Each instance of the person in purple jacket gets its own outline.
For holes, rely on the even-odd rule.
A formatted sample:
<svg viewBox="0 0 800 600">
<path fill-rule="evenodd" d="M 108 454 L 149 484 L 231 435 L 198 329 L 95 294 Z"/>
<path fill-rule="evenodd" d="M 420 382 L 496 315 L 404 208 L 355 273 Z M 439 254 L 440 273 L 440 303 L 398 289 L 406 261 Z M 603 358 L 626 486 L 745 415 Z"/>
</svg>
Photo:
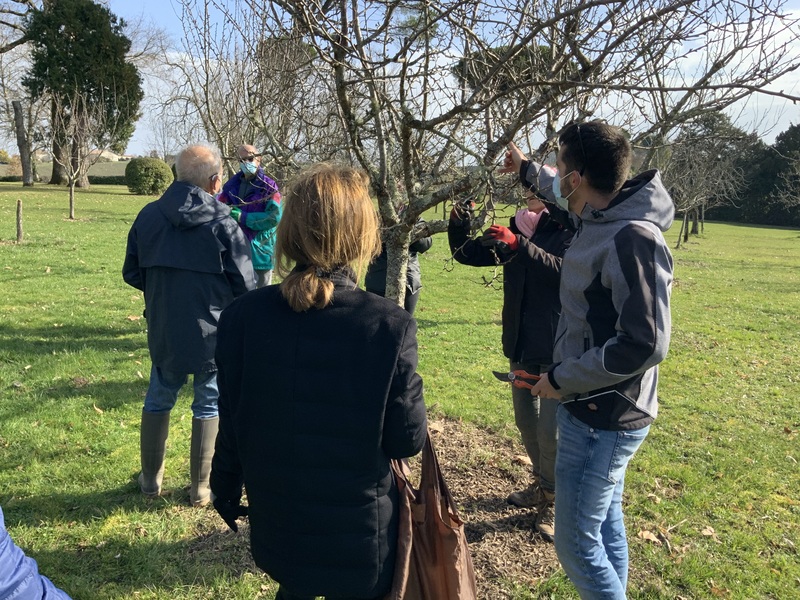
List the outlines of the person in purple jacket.
<svg viewBox="0 0 800 600">
<path fill-rule="evenodd" d="M 261 156 L 253 145 L 240 145 L 237 150 L 240 171 L 226 182 L 217 200 L 231 206 L 231 215 L 239 224 L 250 244 L 253 265 L 257 278 L 257 287 L 263 287 L 271 283 L 273 267 L 273 252 L 275 240 L 275 231 L 282 214 L 281 195 L 275 181 L 267 176 L 261 166 Z"/>
<path fill-rule="evenodd" d="M 3 513 L 0 506 L 0 599 L 27 600 L 70 600 L 69 596 L 55 585 L 46 577 L 39 573 L 36 561 L 28 556 L 14 543 L 5 527 Z"/>
</svg>

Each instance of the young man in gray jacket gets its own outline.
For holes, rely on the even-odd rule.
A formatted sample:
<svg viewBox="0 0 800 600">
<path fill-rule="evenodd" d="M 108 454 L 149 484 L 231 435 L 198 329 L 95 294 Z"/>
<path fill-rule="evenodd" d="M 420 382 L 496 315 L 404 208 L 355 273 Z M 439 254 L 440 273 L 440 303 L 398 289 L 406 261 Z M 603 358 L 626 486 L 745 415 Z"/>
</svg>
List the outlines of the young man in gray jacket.
<svg viewBox="0 0 800 600">
<path fill-rule="evenodd" d="M 152 363 L 149 387 L 145 397 L 141 426 L 141 471 L 139 482 L 142 493 L 148 496 L 160 496 L 164 470 L 165 446 L 169 428 L 170 412 L 176 402 L 179 389 L 193 376 L 194 397 L 190 459 L 190 504 L 204 507 L 210 500 L 209 476 L 218 428 L 218 405 L 217 368 L 214 360 L 217 324 L 220 314 L 234 299 L 256 286 L 248 243 L 235 220 L 230 217 L 230 208 L 213 198 L 221 189 L 221 159 L 217 151 L 203 145 L 193 145 L 182 151 L 176 159 L 177 178 L 159 199 L 146 205 L 139 213 L 129 233 L 123 275 L 125 282 L 144 292 L 149 347 Z"/>
<path fill-rule="evenodd" d="M 626 467 L 646 436 L 657 413 L 658 364 L 666 357 L 670 336 L 670 295 L 674 263 L 662 234 L 673 224 L 674 207 L 657 171 L 647 171 L 627 181 L 633 151 L 621 129 L 596 121 L 568 126 L 560 135 L 556 177 L 551 184 L 555 198 L 580 220 L 578 230 L 562 261 L 560 293 L 562 310 L 556 335 L 553 366 L 531 391 L 534 396 L 559 399 L 557 457 L 556 461 L 555 546 L 560 562 L 583 599 L 625 599 L 628 574 L 628 550 L 621 503 Z"/>
</svg>

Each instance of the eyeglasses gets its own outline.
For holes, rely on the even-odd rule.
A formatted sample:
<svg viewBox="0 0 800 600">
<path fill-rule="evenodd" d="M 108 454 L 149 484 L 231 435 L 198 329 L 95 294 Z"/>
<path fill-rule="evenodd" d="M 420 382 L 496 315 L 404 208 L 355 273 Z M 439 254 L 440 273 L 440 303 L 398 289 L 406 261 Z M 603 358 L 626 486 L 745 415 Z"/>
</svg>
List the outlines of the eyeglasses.
<svg viewBox="0 0 800 600">
<path fill-rule="evenodd" d="M 258 157 L 255 155 L 248 155 L 250 156 L 243 157 L 239 157 L 239 162 L 241 163 L 248 162 L 252 162 Z"/>
<path fill-rule="evenodd" d="M 579 171 L 578 171 L 580 176 L 583 176 L 586 166 L 586 155 L 583 144 L 582 139 L 581 128 L 580 124 L 576 124 L 577 134 L 579 142 L 582 158 L 581 167 Z"/>
</svg>

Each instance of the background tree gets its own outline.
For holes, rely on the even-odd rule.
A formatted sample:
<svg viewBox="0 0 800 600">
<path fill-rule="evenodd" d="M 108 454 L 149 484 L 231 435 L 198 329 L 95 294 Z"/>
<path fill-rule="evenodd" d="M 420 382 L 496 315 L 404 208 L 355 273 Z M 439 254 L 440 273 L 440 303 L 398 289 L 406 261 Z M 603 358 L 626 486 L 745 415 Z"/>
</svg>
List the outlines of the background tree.
<svg viewBox="0 0 800 600">
<path fill-rule="evenodd" d="M 27 37 L 32 47 L 30 68 L 23 82 L 33 100 L 47 98 L 51 105 L 50 124 L 54 162 L 50 183 L 86 186 L 88 165 L 79 157 L 88 155 L 86 144 L 103 142 L 103 147 L 123 148 L 132 134 L 143 95 L 138 69 L 125 58 L 132 44 L 123 32 L 124 22 L 116 18 L 108 9 L 89 0 L 59 0 L 39 9 L 33 8 L 26 18 Z M 83 129 L 103 125 L 109 128 L 105 131 Z M 74 182 L 69 181 L 75 172 L 78 179 Z"/>
<path fill-rule="evenodd" d="M 101 158 L 105 150 L 110 149 L 114 142 L 124 135 L 130 126 L 129 120 L 117 112 L 108 110 L 109 102 L 102 101 L 98 102 L 97 96 L 76 90 L 66 99 L 63 94 L 52 97 L 53 108 L 52 113 L 53 119 L 50 125 L 55 137 L 61 140 L 68 151 L 63 157 L 52 156 L 54 161 L 64 161 L 59 163 L 64 173 L 69 191 L 69 220 L 75 220 L 75 188 L 86 175 L 89 168 Z"/>
<path fill-rule="evenodd" d="M 745 185 L 744 173 L 740 152 L 744 142 L 750 138 L 749 134 L 733 125 L 724 113 L 706 113 L 680 126 L 677 138 L 662 152 L 655 155 L 656 161 L 651 160 L 651 166 L 656 166 L 662 170 L 662 176 L 675 204 L 677 214 L 683 216 L 678 244 L 687 240 L 690 233 L 697 234 L 705 219 L 706 211 L 728 203 L 735 203 Z M 693 222 L 690 231 L 689 219 Z"/>
</svg>

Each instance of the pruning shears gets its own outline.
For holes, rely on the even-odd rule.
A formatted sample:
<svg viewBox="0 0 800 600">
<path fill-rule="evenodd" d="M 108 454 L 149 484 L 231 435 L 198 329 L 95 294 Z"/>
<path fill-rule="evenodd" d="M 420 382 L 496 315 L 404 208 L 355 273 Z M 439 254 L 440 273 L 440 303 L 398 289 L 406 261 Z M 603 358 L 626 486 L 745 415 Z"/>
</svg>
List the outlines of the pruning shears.
<svg viewBox="0 0 800 600">
<path fill-rule="evenodd" d="M 507 372 L 492 371 L 493 375 L 500 381 L 511 383 L 514 387 L 528 389 L 532 389 L 535 384 L 540 380 L 541 376 L 528 373 L 527 371 L 521 369 Z"/>
</svg>

